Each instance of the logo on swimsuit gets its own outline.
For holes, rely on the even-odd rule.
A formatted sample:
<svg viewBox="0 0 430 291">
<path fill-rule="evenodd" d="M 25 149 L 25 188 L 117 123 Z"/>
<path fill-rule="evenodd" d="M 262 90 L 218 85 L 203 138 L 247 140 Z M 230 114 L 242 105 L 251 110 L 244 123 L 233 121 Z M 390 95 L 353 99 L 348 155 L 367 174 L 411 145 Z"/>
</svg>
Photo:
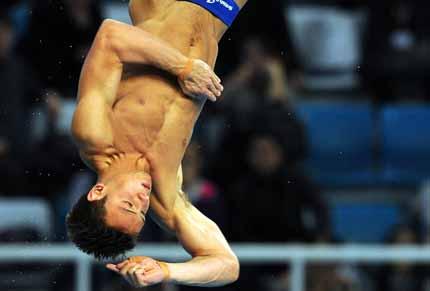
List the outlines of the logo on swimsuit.
<svg viewBox="0 0 430 291">
<path fill-rule="evenodd" d="M 207 0 L 206 2 L 209 4 L 219 3 L 220 4 L 226 8 L 230 11 L 233 11 L 233 7 L 226 2 L 222 0 Z"/>
</svg>

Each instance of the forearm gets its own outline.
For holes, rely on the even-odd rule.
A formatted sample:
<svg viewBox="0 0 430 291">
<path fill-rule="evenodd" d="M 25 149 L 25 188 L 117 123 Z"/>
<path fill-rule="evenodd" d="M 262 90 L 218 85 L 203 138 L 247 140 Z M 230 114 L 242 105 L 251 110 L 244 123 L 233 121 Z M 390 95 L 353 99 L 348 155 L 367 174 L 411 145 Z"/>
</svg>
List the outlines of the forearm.
<svg viewBox="0 0 430 291">
<path fill-rule="evenodd" d="M 179 202 L 175 203 L 174 217 L 164 217 L 163 221 L 165 225 L 175 231 L 179 240 L 187 252 L 191 254 L 193 258 L 190 261 L 182 263 L 168 263 L 155 260 L 151 258 L 139 256 L 130 258 L 118 264 L 108 264 L 107 268 L 122 275 L 127 281 L 135 286 L 139 286 L 143 287 L 163 282 L 171 282 L 184 285 L 207 287 L 213 287 L 220 286 L 231 283 L 237 280 L 239 275 L 239 262 L 220 231 L 216 224 L 211 221 L 191 205 L 184 207 L 184 199 L 178 199 Z M 157 220 L 161 218 L 156 216 L 153 217 Z"/>
<path fill-rule="evenodd" d="M 136 63 L 153 66 L 166 71 L 176 76 L 185 68 L 189 59 L 178 50 L 174 48 L 166 42 L 139 28 L 111 20 L 106 20 L 103 24 L 101 29 L 108 48 L 114 52 L 120 63 Z"/>
<path fill-rule="evenodd" d="M 169 271 L 169 281 L 179 284 L 192 286 L 213 287 L 225 285 L 234 282 L 238 276 L 238 263 L 236 257 L 226 256 L 202 256 L 200 257 L 196 257 L 189 261 L 184 263 L 166 263 Z"/>
<path fill-rule="evenodd" d="M 201 213 L 193 206 L 188 204 L 181 199 L 177 199 L 175 206 L 175 215 L 174 224 L 177 237 L 187 252 L 191 254 L 193 258 L 189 261 L 184 263 L 168 264 L 170 276 L 169 277 L 171 281 L 181 284 L 195 286 L 202 286 L 206 287 L 219 286 L 234 282 L 239 277 L 239 263 L 236 257 L 222 233 L 216 224 Z"/>
</svg>

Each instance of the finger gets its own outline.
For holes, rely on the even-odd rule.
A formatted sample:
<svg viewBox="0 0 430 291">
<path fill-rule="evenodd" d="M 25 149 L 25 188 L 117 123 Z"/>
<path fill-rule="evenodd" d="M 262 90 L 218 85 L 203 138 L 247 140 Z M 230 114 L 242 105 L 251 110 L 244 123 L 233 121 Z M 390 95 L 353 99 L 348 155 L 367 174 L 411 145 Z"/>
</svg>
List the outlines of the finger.
<svg viewBox="0 0 430 291">
<path fill-rule="evenodd" d="M 205 92 L 205 94 L 210 101 L 214 102 L 216 101 L 216 97 L 212 92 L 208 90 L 208 91 Z"/>
<path fill-rule="evenodd" d="M 118 264 L 117 263 L 117 267 L 120 269 L 128 263 L 130 263 L 130 261 L 128 260 L 126 260 L 122 262 Z"/>
<path fill-rule="evenodd" d="M 145 270 L 141 269 L 133 273 L 134 280 L 139 287 L 143 287 L 146 286 L 146 282 L 145 278 L 146 274 Z"/>
<path fill-rule="evenodd" d="M 214 72 L 213 75 L 219 84 L 220 82 L 221 84 L 221 80 Z"/>
<path fill-rule="evenodd" d="M 183 93 L 187 96 L 192 98 L 196 98 L 197 96 L 184 85 L 181 85 Z"/>
<path fill-rule="evenodd" d="M 216 76 L 212 76 L 212 80 L 214 85 L 218 91 L 223 91 L 223 87 L 220 82 L 217 78 Z"/>
<path fill-rule="evenodd" d="M 127 271 L 125 275 L 123 275 L 127 282 L 131 285 L 137 287 L 139 286 L 137 281 L 135 279 L 133 274 L 139 269 L 139 266 L 136 264 L 129 268 L 127 266 Z"/>
<path fill-rule="evenodd" d="M 120 273 L 120 271 L 115 264 L 108 264 L 107 263 L 106 268 L 113 271 L 117 273 Z"/>
<path fill-rule="evenodd" d="M 124 276 L 126 276 L 128 272 L 132 267 L 136 265 L 136 263 L 129 263 L 127 264 L 121 268 L 120 269 L 120 273 Z"/>
<path fill-rule="evenodd" d="M 124 266 L 123 267 L 120 271 L 120 273 L 122 276 L 127 282 L 129 284 L 133 286 L 135 286 L 135 284 L 133 280 L 132 280 L 128 274 L 128 270 L 133 266 L 130 264 L 128 264 Z"/>
<path fill-rule="evenodd" d="M 133 277 L 134 272 L 135 272 L 140 269 L 142 268 L 138 265 L 135 265 L 133 266 L 132 267 L 128 269 L 127 274 L 128 276 Z"/>
<path fill-rule="evenodd" d="M 128 277 L 131 282 L 133 282 L 133 285 L 137 287 L 139 287 L 139 280 L 136 274 L 137 272 L 142 271 L 142 268 L 138 267 L 140 266 L 136 266 L 132 268 L 131 268 L 128 273 Z"/>
<path fill-rule="evenodd" d="M 186 96 L 187 96 L 194 99 L 198 99 L 199 95 L 197 94 L 195 94 L 191 92 L 185 92 L 187 93 L 184 92 Z"/>
<path fill-rule="evenodd" d="M 214 84 L 210 83 L 209 85 L 208 83 L 208 88 L 212 93 L 213 95 L 218 96 L 218 92 L 220 92 L 215 88 Z"/>
<path fill-rule="evenodd" d="M 214 85 L 215 91 L 212 91 L 216 97 L 219 97 L 221 95 L 222 91 L 217 85 L 216 82 Z"/>
</svg>

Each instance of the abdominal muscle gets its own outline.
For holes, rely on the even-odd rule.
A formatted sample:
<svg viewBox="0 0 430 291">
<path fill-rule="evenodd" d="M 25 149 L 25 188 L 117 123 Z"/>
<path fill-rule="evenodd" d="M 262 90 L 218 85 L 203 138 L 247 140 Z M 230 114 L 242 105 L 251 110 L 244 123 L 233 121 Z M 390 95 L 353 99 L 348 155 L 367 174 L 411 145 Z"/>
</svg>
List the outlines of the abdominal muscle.
<svg viewBox="0 0 430 291">
<path fill-rule="evenodd" d="M 124 153 L 139 153 L 147 159 L 151 168 L 151 175 L 153 179 L 154 189 L 157 194 L 151 202 L 159 215 L 170 205 L 173 198 L 178 192 L 180 188 L 177 184 L 181 161 L 192 134 L 194 126 L 206 100 L 192 100 L 184 96 L 175 78 L 162 71 L 137 65 L 125 65 L 118 93 L 118 98 L 113 108 L 112 121 L 115 148 Z M 196 36 L 196 27 L 205 28 L 204 24 L 191 26 L 187 24 L 181 25 L 171 23 L 175 19 L 165 19 L 161 22 L 151 20 L 144 23 L 141 28 L 166 40 L 173 46 L 189 57 L 201 59 L 213 66 L 217 53 L 217 42 L 211 35 L 210 31 L 199 31 Z M 182 14 L 177 16 L 181 19 L 190 19 Z"/>
</svg>

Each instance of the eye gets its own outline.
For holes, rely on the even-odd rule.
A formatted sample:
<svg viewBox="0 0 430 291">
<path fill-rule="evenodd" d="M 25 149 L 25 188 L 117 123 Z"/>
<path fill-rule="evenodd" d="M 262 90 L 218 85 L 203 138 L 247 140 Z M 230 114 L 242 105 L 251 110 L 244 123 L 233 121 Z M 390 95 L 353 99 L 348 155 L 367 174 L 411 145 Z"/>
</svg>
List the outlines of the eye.
<svg viewBox="0 0 430 291">
<path fill-rule="evenodd" d="M 128 206 L 131 208 L 133 208 L 133 204 L 132 203 L 128 201 L 124 201 L 127 205 Z"/>
</svg>

